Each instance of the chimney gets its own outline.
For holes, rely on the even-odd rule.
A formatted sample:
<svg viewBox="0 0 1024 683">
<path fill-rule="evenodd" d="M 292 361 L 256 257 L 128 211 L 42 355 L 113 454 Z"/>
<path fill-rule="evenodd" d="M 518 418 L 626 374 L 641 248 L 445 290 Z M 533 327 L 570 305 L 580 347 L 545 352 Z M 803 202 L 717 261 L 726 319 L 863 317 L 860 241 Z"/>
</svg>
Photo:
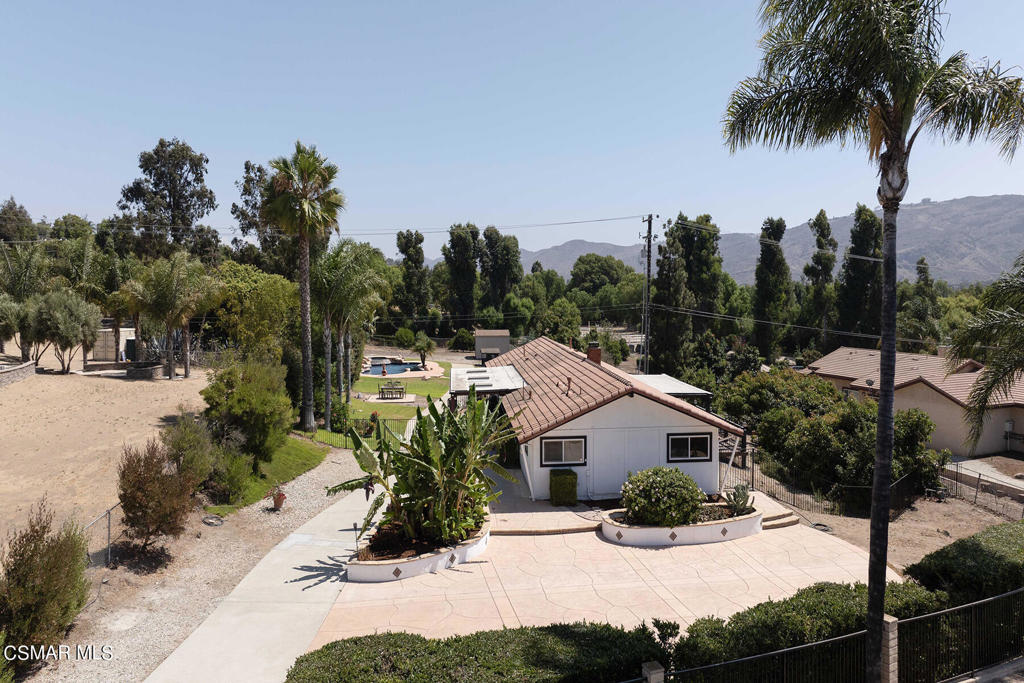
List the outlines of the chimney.
<svg viewBox="0 0 1024 683">
<path fill-rule="evenodd" d="M 951 347 L 948 345 L 937 345 L 937 353 L 938 357 L 943 358 L 947 357 L 949 351 Z"/>
<path fill-rule="evenodd" d="M 592 362 L 598 364 L 602 363 L 602 351 L 599 342 L 595 341 L 591 341 L 588 346 L 587 353 L 587 358 Z"/>
</svg>

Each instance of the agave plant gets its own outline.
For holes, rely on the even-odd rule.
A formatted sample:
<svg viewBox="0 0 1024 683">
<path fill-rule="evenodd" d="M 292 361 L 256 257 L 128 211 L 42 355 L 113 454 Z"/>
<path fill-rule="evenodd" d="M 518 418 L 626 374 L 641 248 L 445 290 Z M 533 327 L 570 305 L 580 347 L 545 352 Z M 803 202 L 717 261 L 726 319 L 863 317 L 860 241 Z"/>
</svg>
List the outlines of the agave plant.
<svg viewBox="0 0 1024 683">
<path fill-rule="evenodd" d="M 744 484 L 737 484 L 732 491 L 726 494 L 726 505 L 734 516 L 739 516 L 753 510 L 754 497 L 749 495 L 749 487 Z"/>
</svg>

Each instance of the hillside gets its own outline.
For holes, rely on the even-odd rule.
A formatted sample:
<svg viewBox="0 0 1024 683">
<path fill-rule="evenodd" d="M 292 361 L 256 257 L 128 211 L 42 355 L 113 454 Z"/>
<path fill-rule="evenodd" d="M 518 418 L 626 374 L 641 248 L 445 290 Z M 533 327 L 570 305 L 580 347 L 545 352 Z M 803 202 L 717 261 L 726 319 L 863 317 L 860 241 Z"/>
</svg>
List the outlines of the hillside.
<svg viewBox="0 0 1024 683">
<path fill-rule="evenodd" d="M 932 268 L 932 276 L 956 284 L 992 280 L 1001 272 L 1009 268 L 1024 246 L 1024 195 L 997 195 L 985 197 L 968 197 L 944 201 L 904 205 L 900 211 L 898 249 L 899 277 L 911 279 L 915 276 L 914 264 L 921 255 L 925 256 Z M 534 260 L 567 276 L 575 260 L 582 254 L 591 252 L 614 256 L 637 270 L 641 269 L 641 244 L 627 246 L 581 240 L 572 240 L 563 244 L 535 251 L 523 250 L 521 259 L 527 273 Z M 723 233 L 720 244 L 724 268 L 740 283 L 752 284 L 759 248 L 757 235 L 750 233 Z M 784 251 L 795 278 L 799 277 L 814 248 L 814 240 L 805 222 L 790 225 L 783 242 Z M 853 221 L 852 213 L 846 216 L 830 218 L 833 233 L 839 242 L 839 264 L 847 244 Z"/>
</svg>

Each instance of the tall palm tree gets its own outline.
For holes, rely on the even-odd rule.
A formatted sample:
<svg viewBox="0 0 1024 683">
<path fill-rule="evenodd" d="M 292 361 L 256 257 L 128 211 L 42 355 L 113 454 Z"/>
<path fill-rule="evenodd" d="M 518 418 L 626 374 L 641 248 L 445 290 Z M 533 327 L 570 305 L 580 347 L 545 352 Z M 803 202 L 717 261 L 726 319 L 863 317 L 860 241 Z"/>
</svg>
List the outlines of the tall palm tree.
<svg viewBox="0 0 1024 683">
<path fill-rule="evenodd" d="M 971 447 L 976 446 L 982 432 L 989 404 L 1008 394 L 1013 387 L 1024 380 L 1024 252 L 1017 259 L 1011 272 L 1005 273 L 986 289 L 982 297 L 984 309 L 969 320 L 964 328 L 954 336 L 948 355 L 949 370 L 984 351 L 986 363 L 971 391 L 965 411 L 970 430 Z"/>
<path fill-rule="evenodd" d="M 879 402 L 870 537 L 867 661 L 868 681 L 879 679 L 893 437 L 893 384 L 895 360 L 896 274 L 895 250 L 898 210 L 909 185 L 908 162 L 914 145 L 922 131 L 949 141 L 984 139 L 996 141 L 1005 157 L 1012 157 L 1021 138 L 1024 116 L 1021 80 L 997 64 L 975 64 L 961 51 L 941 61 L 944 0 L 761 0 L 760 16 L 766 30 L 760 42 L 763 52 L 759 73 L 741 82 L 732 95 L 723 121 L 726 140 L 731 151 L 757 143 L 787 149 L 836 143 L 863 146 L 879 171 L 878 199 L 883 208 L 883 294 Z"/>
<path fill-rule="evenodd" d="M 310 284 L 312 304 L 319 312 L 322 318 L 324 363 L 324 426 L 327 431 L 331 431 L 332 400 L 332 344 L 333 320 L 339 305 L 342 292 L 342 263 L 335 250 L 323 253 L 311 267 Z"/>
<path fill-rule="evenodd" d="M 314 145 L 306 146 L 297 140 L 294 152 L 290 158 L 280 157 L 269 162 L 273 172 L 264 189 L 264 198 L 261 210 L 266 221 L 299 238 L 299 277 L 300 295 L 301 349 L 303 372 L 303 389 L 301 419 L 301 429 L 312 432 L 315 428 L 313 409 L 312 341 L 310 311 L 310 237 L 320 236 L 337 227 L 338 214 L 345 206 L 344 195 L 333 186 L 339 174 L 338 167 L 319 154 Z"/>
</svg>

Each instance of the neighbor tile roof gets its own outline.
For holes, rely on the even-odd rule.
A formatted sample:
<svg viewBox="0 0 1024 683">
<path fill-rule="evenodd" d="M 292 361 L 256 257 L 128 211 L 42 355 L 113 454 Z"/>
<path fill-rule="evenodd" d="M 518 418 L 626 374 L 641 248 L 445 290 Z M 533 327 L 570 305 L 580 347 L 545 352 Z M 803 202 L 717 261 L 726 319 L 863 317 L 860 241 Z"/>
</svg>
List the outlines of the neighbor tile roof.
<svg viewBox="0 0 1024 683">
<path fill-rule="evenodd" d="M 742 435 L 741 428 L 712 413 L 657 390 L 609 364 L 591 362 L 585 355 L 545 337 L 540 337 L 486 362 L 487 366 L 513 365 L 526 382 L 526 387 L 502 397 L 502 402 L 513 423 L 519 442 L 523 443 L 618 398 L 634 394 L 640 395 L 730 433 Z"/>
<path fill-rule="evenodd" d="M 808 364 L 807 368 L 810 373 L 825 376 L 849 380 L 852 388 L 875 391 L 879 382 L 880 350 L 841 347 L 818 360 Z M 935 378 L 944 378 L 948 371 L 945 358 L 935 355 L 931 355 L 897 352 L 895 370 L 895 384 L 900 385 L 918 377 Z M 955 373 L 979 369 L 981 364 L 969 359 L 956 368 Z"/>
<path fill-rule="evenodd" d="M 962 406 L 967 407 L 970 394 L 979 376 L 978 372 L 968 372 L 950 375 L 946 377 L 929 377 L 919 376 L 898 384 L 894 387 L 898 389 L 918 383 L 923 383 Z M 989 400 L 988 408 L 995 408 L 1017 406 L 1024 406 L 1024 382 L 1020 376 L 1008 393 L 1001 393 Z"/>
</svg>

